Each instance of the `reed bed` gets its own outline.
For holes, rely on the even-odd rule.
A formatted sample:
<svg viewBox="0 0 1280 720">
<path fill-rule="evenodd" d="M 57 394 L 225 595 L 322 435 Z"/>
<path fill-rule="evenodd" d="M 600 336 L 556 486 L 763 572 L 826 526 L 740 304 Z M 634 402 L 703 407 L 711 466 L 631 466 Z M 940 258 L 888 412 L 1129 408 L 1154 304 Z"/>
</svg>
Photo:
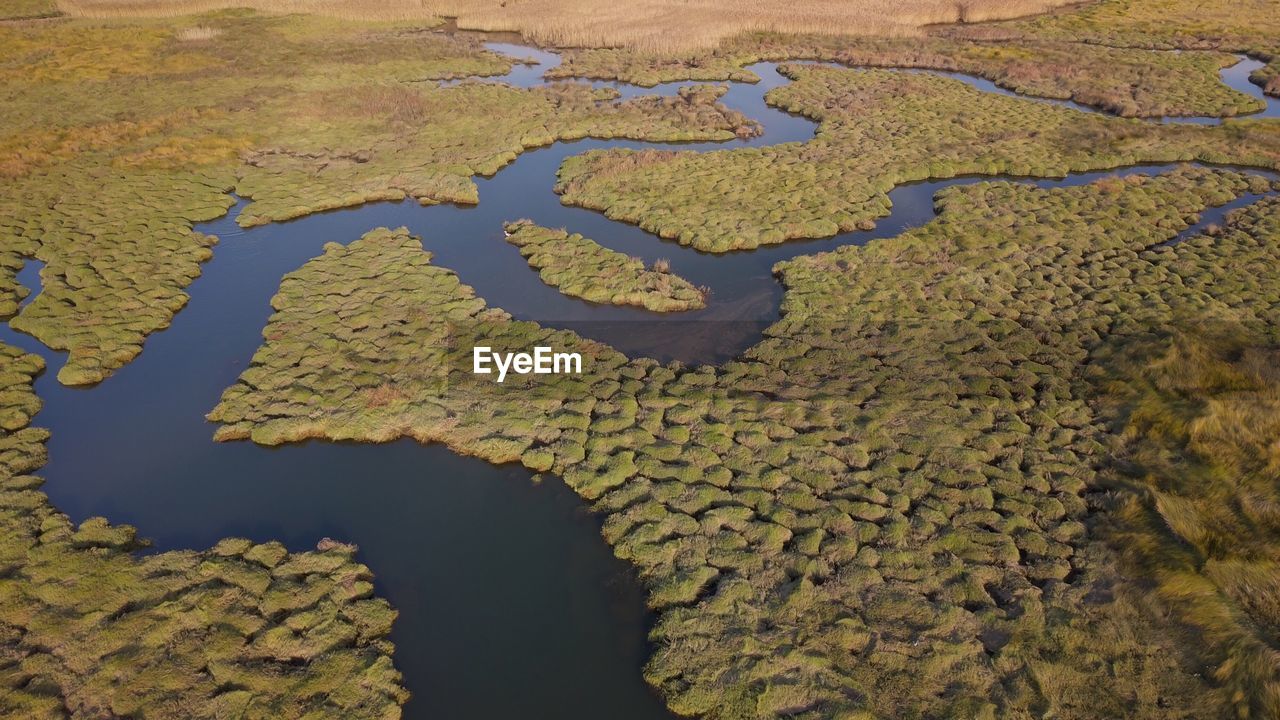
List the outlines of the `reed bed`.
<svg viewBox="0 0 1280 720">
<path fill-rule="evenodd" d="M 175 35 L 177 39 L 190 42 L 195 42 L 211 40 L 220 36 L 222 33 L 222 29 L 206 26 L 196 26 L 178 30 Z"/>
<path fill-rule="evenodd" d="M 247 8 L 271 14 L 311 14 L 350 20 L 373 21 L 403 21 L 439 18 L 437 10 L 420 0 L 389 0 L 385 2 L 361 2 L 353 0 L 57 0 L 58 9 L 69 16 L 99 18 L 154 17 L 171 17 L 204 13 L 233 8 Z"/>
<path fill-rule="evenodd" d="M 0 6 L 0 21 L 13 22 L 42 19 L 58 15 L 53 0 L 10 0 Z"/>
<path fill-rule="evenodd" d="M 514 4 L 499 0 L 394 0 L 384 3 L 350 0 L 59 0 L 59 8 L 68 15 L 93 17 L 170 16 L 204 12 L 231 7 L 249 7 L 271 13 L 310 13 L 359 20 L 409 20 L 455 16 L 461 29 L 520 32 L 528 38 L 547 45 L 585 47 L 627 47 L 654 52 L 674 52 L 717 45 L 721 40 L 745 31 L 770 30 L 785 32 L 900 36 L 918 34 L 921 28 L 931 24 L 996 20 L 1036 14 L 1069 4 L 1071 0 L 909 0 L 890 4 L 868 0 L 807 0 L 800 4 L 778 0 L 748 0 L 728 6 L 715 0 L 646 0 L 623 4 L 591 0 L 535 0 Z"/>
</svg>

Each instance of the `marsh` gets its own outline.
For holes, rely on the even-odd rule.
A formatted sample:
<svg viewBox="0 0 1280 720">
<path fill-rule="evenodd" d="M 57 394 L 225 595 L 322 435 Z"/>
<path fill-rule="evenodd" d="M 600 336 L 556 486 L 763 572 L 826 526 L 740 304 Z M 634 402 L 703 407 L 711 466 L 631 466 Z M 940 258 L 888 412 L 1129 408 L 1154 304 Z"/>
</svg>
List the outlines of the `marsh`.
<svg viewBox="0 0 1280 720">
<path fill-rule="evenodd" d="M 1274 610 L 1243 593 L 1272 577 L 1266 429 L 1272 426 L 1279 146 L 1273 16 L 1109 0 L 998 25 L 974 22 L 1056 4 L 914 4 L 868 23 L 864 5 L 828 9 L 794 26 L 759 27 L 778 7 L 714 18 L 713 7 L 645 5 L 574 28 L 558 13 L 470 4 L 441 24 L 430 7 L 297 2 L 288 15 L 189 3 L 17 2 L 1 23 L 0 288 L 3 292 L 0 494 L 7 529 L 0 621 L 9 682 L 3 714 L 331 717 L 1025 717 L 1265 715 L 1276 700 L 1264 636 Z M 536 347 L 577 362 L 571 373 L 536 373 Z M 474 375 L 481 347 L 494 372 Z M 487 36 L 458 26 L 525 31 Z"/>
</svg>

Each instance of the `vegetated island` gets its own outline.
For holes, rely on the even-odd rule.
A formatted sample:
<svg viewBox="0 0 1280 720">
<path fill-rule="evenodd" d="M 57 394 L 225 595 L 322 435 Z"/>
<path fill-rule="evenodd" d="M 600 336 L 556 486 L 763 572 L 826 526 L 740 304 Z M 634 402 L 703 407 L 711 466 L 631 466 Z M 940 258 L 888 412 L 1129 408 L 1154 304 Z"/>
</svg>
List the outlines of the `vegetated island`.
<svg viewBox="0 0 1280 720">
<path fill-rule="evenodd" d="M 529 221 L 523 220 L 505 224 L 506 240 L 519 248 L 531 267 L 537 269 L 542 280 L 567 295 L 598 303 L 639 306 L 656 312 L 675 312 L 703 308 L 706 304 L 706 290 L 700 289 L 681 277 L 672 273 L 664 260 L 655 261 L 653 268 L 647 268 L 642 260 L 604 247 L 580 234 L 538 226 Z"/>
</svg>

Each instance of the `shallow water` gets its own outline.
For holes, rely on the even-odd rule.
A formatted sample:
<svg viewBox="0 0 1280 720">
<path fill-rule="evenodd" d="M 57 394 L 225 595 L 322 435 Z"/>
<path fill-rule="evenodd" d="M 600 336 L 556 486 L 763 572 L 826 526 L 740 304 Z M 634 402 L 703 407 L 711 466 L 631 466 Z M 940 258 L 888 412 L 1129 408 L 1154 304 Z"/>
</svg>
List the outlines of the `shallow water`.
<svg viewBox="0 0 1280 720">
<path fill-rule="evenodd" d="M 1262 87 L 1253 83 L 1249 79 L 1251 74 L 1265 66 L 1265 62 L 1240 55 L 1240 62 L 1220 72 L 1223 82 L 1234 89 L 1251 96 L 1266 103 L 1266 107 L 1263 111 L 1242 116 L 1250 118 L 1280 118 L 1280 99 L 1265 94 Z"/>
<path fill-rule="evenodd" d="M 1175 245 L 1204 232 L 1214 226 L 1221 227 L 1225 225 L 1228 215 L 1234 211 L 1248 206 L 1273 194 L 1246 193 L 1229 202 L 1224 205 L 1208 209 L 1201 213 L 1198 221 L 1185 229 L 1174 238 L 1161 245 L 1163 246 Z M 1274 173 L 1267 176 L 1275 178 Z"/>
<path fill-rule="evenodd" d="M 230 216 L 198 228 L 222 239 L 171 328 L 150 337 L 140 358 L 94 389 L 61 387 L 48 371 L 35 384 L 45 406 L 36 423 L 52 430 L 46 488 L 56 506 L 78 521 L 95 514 L 134 525 L 160 549 L 203 548 L 228 535 L 283 540 L 291 549 L 305 549 L 326 535 L 360 545 L 360 559 L 376 572 L 378 591 L 402 612 L 393 632 L 398 665 L 415 697 L 405 709 L 408 718 L 669 718 L 667 710 L 641 679 L 647 621 L 641 590 L 628 568 L 600 540 L 598 522 L 558 479 L 533 484 L 525 470 L 460 457 L 443 448 L 402 441 L 380 446 L 313 442 L 270 450 L 247 443 L 214 444 L 203 416 L 245 367 L 259 344 L 279 278 L 319 254 L 325 241 L 351 242 L 372 227 L 404 225 L 423 237 L 425 246 L 491 303 L 517 315 L 606 340 L 628 352 L 700 362 L 724 360 L 749 346 L 777 315 L 782 291 L 769 270 L 779 260 L 896 234 L 933 218 L 933 193 L 946 186 L 991 179 L 965 178 L 904 186 L 893 191 L 894 212 L 874 230 L 723 255 L 701 254 L 586 210 L 562 206 L 552 190 L 556 170 L 564 157 L 592 148 L 653 146 L 642 143 L 585 140 L 527 152 L 492 178 L 480 180 L 480 206 L 471 208 L 384 202 L 241 231 Z M 543 283 L 502 235 L 502 222 L 523 217 L 576 232 L 646 260 L 670 257 L 674 271 L 713 290 L 707 310 L 660 317 L 642 310 L 594 305 L 565 297 Z M 766 134 L 752 140 L 679 146 L 694 149 L 771 144 L 812 138 L 813 123 L 765 106 L 763 93 L 785 82 L 771 62 L 751 67 L 763 79 L 758 85 L 734 84 L 723 100 L 764 123 Z M 0 339 L 41 353 L 55 370 L 63 358 L 3 325 Z M 1038 185 L 1080 184 L 1102 176 L 1164 169 L 1157 166 L 1034 182 Z M 546 67 L 520 66 L 505 80 L 535 85 Z M 27 287 L 38 287 L 39 263 L 31 262 L 18 276 Z M 619 87 L 624 94 L 670 93 L 685 82 L 648 90 Z M 517 53 L 550 59 L 529 48 Z"/>
</svg>

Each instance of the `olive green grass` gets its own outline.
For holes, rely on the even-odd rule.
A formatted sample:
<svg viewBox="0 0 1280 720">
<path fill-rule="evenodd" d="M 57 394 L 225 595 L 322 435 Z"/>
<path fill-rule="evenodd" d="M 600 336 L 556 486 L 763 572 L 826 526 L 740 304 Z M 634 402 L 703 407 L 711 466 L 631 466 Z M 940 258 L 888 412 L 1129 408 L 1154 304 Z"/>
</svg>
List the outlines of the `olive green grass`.
<svg viewBox="0 0 1280 720">
<path fill-rule="evenodd" d="M 1276 12 L 1280 7 L 1276 0 L 1249 0 L 1243 3 L 1230 0 L 1102 0 L 1068 13 L 1057 13 L 1033 19 L 980 26 L 948 28 L 942 32 L 949 35 L 990 39 L 1017 37 L 1049 38 L 1107 46 L 1164 49 L 1220 49 L 1235 52 L 1252 52 L 1275 47 L 1280 34 L 1280 20 Z"/>
<path fill-rule="evenodd" d="M 1275 82 L 1280 45 L 1280 3 L 1275 0 L 1250 0 L 1246 3 L 1227 0 L 1102 0 L 1081 7 L 1077 12 L 1055 14 L 1030 20 L 940 29 L 937 34 L 981 42 L 1009 42 L 1040 41 L 1063 42 L 1117 48 L 1143 48 L 1168 51 L 1208 50 L 1244 53 L 1270 63 L 1250 78 L 1272 96 L 1280 96 L 1280 83 Z"/>
</svg>

